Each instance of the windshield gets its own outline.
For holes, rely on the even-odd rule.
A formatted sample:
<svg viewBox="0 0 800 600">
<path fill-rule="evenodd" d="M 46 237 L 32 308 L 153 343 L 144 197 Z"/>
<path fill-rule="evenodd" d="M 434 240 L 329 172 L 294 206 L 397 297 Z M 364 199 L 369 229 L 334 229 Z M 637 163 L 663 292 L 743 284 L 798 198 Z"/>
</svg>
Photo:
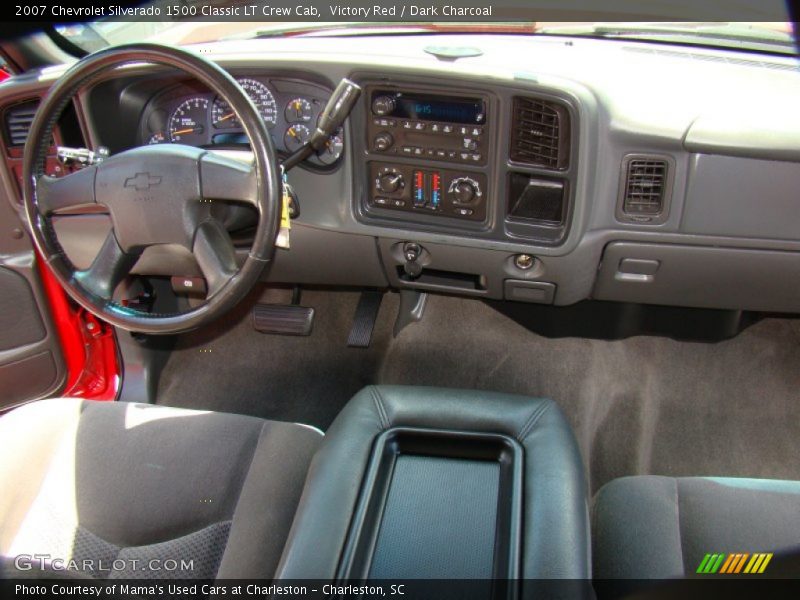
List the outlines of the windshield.
<svg viewBox="0 0 800 600">
<path fill-rule="evenodd" d="M 84 24 L 56 25 L 57 32 L 82 52 L 91 52 L 107 46 L 138 41 L 145 41 L 179 45 L 234 39 L 270 37 L 384 35 L 393 35 L 413 33 L 499 33 L 529 35 L 578 36 L 601 38 L 626 39 L 727 48 L 742 50 L 794 54 L 795 50 L 792 22 L 630 22 L 626 23 L 614 22 L 401 22 L 227 22 L 185 21 L 133 22 L 101 21 Z"/>
</svg>

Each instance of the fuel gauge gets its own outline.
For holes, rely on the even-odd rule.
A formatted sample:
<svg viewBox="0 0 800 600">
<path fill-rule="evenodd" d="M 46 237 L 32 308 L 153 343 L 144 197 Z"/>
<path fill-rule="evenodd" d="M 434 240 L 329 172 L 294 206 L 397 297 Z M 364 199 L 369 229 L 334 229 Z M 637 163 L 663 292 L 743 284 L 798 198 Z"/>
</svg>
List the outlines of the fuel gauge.
<svg viewBox="0 0 800 600">
<path fill-rule="evenodd" d="M 306 144 L 310 136 L 310 131 L 305 125 L 299 124 L 295 124 L 287 128 L 284 137 L 284 143 L 287 151 L 294 152 Z"/>
<path fill-rule="evenodd" d="M 302 97 L 298 97 L 288 102 L 285 111 L 285 117 L 288 122 L 308 122 L 312 119 L 313 113 L 313 109 L 310 101 Z"/>
</svg>

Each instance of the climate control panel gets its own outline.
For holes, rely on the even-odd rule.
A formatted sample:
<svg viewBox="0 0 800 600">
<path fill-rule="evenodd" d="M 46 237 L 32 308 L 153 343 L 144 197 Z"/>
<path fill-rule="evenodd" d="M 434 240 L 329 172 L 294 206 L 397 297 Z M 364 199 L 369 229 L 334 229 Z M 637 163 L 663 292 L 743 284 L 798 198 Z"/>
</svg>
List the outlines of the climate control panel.
<svg viewBox="0 0 800 600">
<path fill-rule="evenodd" d="M 370 162 L 368 200 L 369 207 L 429 215 L 450 217 L 475 221 L 483 221 L 486 217 L 486 178 L 483 173 L 469 172 L 465 170 L 441 169 L 429 166 Z"/>
</svg>

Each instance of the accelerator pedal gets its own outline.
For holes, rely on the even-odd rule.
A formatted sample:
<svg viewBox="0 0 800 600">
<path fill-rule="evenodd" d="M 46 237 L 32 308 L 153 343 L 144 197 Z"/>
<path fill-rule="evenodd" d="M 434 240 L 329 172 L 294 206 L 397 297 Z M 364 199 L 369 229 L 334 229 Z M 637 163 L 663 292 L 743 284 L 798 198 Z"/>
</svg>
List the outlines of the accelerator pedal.
<svg viewBox="0 0 800 600">
<path fill-rule="evenodd" d="M 315 308 L 299 306 L 299 289 L 295 289 L 293 296 L 293 303 L 288 305 L 257 304 L 253 311 L 253 324 L 255 329 L 262 333 L 284 335 L 307 336 L 312 333 Z"/>
<path fill-rule="evenodd" d="M 375 291 L 362 291 L 356 310 L 352 326 L 348 338 L 347 346 L 351 347 L 364 348 L 369 347 L 383 296 L 383 292 Z"/>
</svg>

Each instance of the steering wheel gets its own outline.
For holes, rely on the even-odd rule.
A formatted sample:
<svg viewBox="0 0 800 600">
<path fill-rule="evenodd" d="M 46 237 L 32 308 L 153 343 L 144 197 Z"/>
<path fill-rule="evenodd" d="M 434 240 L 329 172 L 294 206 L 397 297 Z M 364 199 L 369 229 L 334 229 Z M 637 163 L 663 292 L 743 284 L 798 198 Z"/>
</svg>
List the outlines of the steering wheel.
<svg viewBox="0 0 800 600">
<path fill-rule="evenodd" d="M 281 185 L 275 150 L 265 125 L 253 103 L 232 76 L 205 58 L 181 49 L 154 44 L 132 44 L 107 49 L 88 56 L 76 63 L 55 83 L 34 117 L 23 156 L 24 208 L 34 243 L 52 272 L 70 296 L 90 313 L 122 329 L 152 334 L 169 334 L 190 330 L 215 319 L 239 302 L 252 288 L 272 258 L 279 229 Z M 250 164 L 194 147 L 172 144 L 152 145 L 131 149 L 58 179 L 44 174 L 46 155 L 56 121 L 74 94 L 119 67 L 134 63 L 145 63 L 173 67 L 192 76 L 229 103 L 250 141 L 255 160 Z M 113 292 L 148 246 L 177 243 L 192 252 L 207 283 L 207 300 L 189 311 L 171 314 L 143 313 L 113 301 Z M 95 259 L 87 269 L 77 270 L 58 242 L 52 223 L 52 214 L 64 208 L 94 203 L 106 206 L 113 225 Z M 257 209 L 259 219 L 252 246 L 243 265 L 238 268 L 233 243 L 223 225 L 212 216 L 210 199 L 249 203 Z"/>
</svg>

